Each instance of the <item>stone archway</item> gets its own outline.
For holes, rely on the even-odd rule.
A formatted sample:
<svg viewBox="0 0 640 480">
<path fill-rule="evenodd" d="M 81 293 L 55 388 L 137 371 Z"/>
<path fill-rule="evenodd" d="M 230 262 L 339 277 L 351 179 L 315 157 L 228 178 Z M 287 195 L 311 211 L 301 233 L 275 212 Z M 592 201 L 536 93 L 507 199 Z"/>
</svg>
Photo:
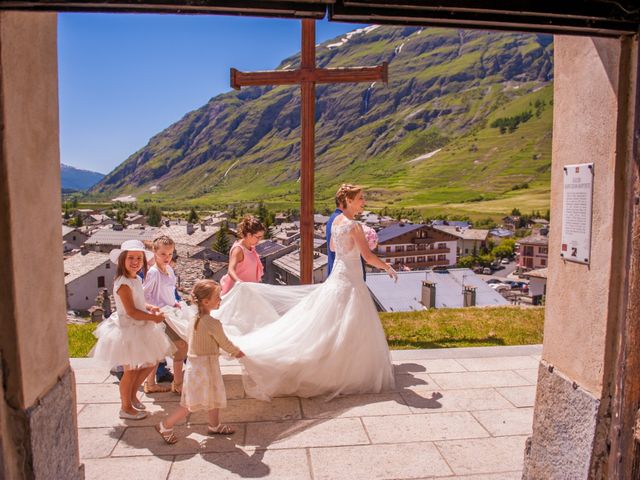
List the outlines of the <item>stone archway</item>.
<svg viewBox="0 0 640 480">
<path fill-rule="evenodd" d="M 559 221 L 562 215 L 561 167 L 571 163 L 594 162 L 596 167 L 591 266 L 563 263 L 559 256 L 559 229 L 551 234 L 549 294 L 533 436 L 525 456 L 525 478 L 633 478 L 635 448 L 633 432 L 640 397 L 638 353 L 633 350 L 640 333 L 637 324 L 640 307 L 640 219 L 638 201 L 640 197 L 638 142 L 640 136 L 638 78 L 638 37 L 629 35 L 615 38 L 556 37 L 556 58 L 552 190 L 552 219 Z M 2 401 L 0 405 L 0 469 L 7 478 L 83 478 L 78 456 L 73 375 L 68 363 L 64 325 L 64 300 L 59 221 L 59 177 L 56 37 L 56 14 L 0 11 L 0 254 L 6 265 L 0 280 L 0 350 Z M 177 11 L 188 2 L 177 1 L 162 11 Z M 122 11 L 136 6 L 122 1 L 113 8 Z M 453 19 L 447 25 L 469 26 L 468 22 Z M 473 26 L 497 26 L 481 18 Z M 315 5 L 311 17 L 326 7 Z M 562 24 L 553 30 L 563 32 Z"/>
</svg>

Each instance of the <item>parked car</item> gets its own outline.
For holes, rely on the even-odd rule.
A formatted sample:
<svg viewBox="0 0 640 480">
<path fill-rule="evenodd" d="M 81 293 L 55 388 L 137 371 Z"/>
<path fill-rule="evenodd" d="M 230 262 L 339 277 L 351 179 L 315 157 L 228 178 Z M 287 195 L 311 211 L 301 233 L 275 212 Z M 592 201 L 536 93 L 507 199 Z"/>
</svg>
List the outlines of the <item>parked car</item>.
<svg viewBox="0 0 640 480">
<path fill-rule="evenodd" d="M 503 258 L 501 262 L 502 265 L 508 265 L 510 262 L 511 261 L 507 258 Z"/>
<path fill-rule="evenodd" d="M 491 284 L 495 284 L 504 283 L 500 280 L 495 278 L 491 278 L 486 281 L 486 283 Z"/>
<path fill-rule="evenodd" d="M 493 289 L 498 292 L 504 290 L 510 290 L 511 288 L 511 286 L 507 284 L 503 283 L 493 283 L 489 286 Z"/>
<path fill-rule="evenodd" d="M 484 267 L 482 271 L 482 274 L 486 275 L 490 275 L 492 274 L 492 270 L 488 267 Z"/>
</svg>

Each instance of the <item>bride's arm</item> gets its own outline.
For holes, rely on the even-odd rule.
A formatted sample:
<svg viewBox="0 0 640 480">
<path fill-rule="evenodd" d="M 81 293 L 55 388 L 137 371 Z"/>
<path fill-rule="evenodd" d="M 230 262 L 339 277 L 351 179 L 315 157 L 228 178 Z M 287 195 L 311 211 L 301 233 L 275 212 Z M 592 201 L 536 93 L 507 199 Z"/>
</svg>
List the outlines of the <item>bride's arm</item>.
<svg viewBox="0 0 640 480">
<path fill-rule="evenodd" d="M 362 228 L 358 223 L 355 228 L 352 229 L 351 233 L 362 258 L 371 266 L 384 270 L 393 278 L 397 279 L 397 274 L 392 267 L 377 257 L 370 249 Z"/>
</svg>

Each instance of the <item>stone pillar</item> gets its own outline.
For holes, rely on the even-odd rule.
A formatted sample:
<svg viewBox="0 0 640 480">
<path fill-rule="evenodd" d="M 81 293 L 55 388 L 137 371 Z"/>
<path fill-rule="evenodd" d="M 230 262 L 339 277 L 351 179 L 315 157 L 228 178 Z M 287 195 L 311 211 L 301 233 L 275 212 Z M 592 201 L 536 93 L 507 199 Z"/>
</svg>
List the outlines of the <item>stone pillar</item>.
<svg viewBox="0 0 640 480">
<path fill-rule="evenodd" d="M 632 200 L 633 129 L 637 75 L 637 38 L 613 39 L 555 36 L 554 116 L 551 191 L 551 227 L 549 239 L 549 258 L 543 352 L 539 373 L 532 437 L 527 444 L 523 479 L 581 479 L 606 477 L 607 447 L 610 424 L 610 406 L 616 380 L 621 375 L 615 367 L 620 335 L 619 326 L 625 317 L 625 299 L 629 288 L 628 269 Z M 593 162 L 595 167 L 590 266 L 564 261 L 560 257 L 562 229 L 563 166 L 568 164 Z"/>
<path fill-rule="evenodd" d="M 2 369 L 0 412 L 0 477 L 10 479 L 80 479 L 85 476 L 79 462 L 74 378 L 68 359 L 60 218 L 61 213 L 57 73 L 56 14 L 0 12 L 0 255 L 3 265 L 0 281 L 0 358 Z"/>
<path fill-rule="evenodd" d="M 421 303 L 428 309 L 432 308 L 436 308 L 436 282 L 423 281 L 421 289 Z"/>
</svg>

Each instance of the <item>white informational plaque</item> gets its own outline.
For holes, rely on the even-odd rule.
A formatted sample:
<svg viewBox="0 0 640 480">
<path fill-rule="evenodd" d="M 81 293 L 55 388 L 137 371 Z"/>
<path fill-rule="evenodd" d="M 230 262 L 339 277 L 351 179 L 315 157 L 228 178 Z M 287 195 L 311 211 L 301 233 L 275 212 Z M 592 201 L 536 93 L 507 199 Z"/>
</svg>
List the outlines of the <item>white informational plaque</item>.
<svg viewBox="0 0 640 480">
<path fill-rule="evenodd" d="M 561 257 L 566 260 L 586 264 L 590 264 L 590 251 L 592 220 L 592 209 L 594 169 L 593 163 L 566 165 L 564 171 L 562 234 Z"/>
</svg>

